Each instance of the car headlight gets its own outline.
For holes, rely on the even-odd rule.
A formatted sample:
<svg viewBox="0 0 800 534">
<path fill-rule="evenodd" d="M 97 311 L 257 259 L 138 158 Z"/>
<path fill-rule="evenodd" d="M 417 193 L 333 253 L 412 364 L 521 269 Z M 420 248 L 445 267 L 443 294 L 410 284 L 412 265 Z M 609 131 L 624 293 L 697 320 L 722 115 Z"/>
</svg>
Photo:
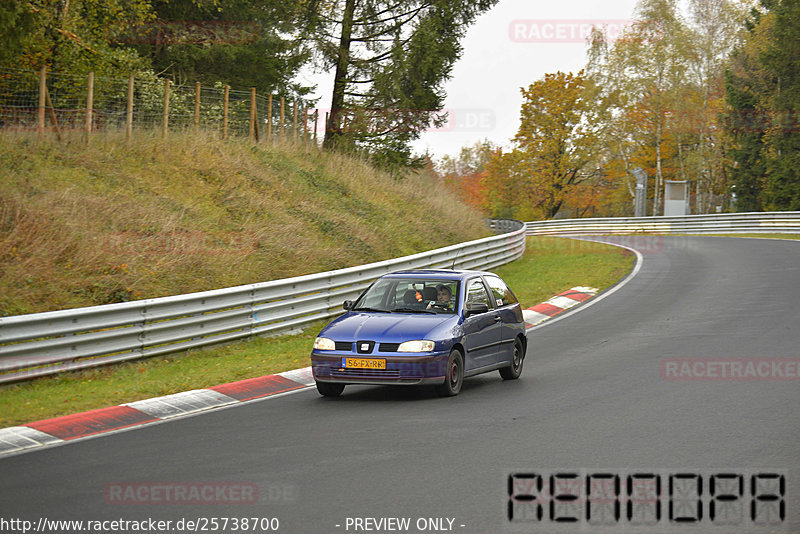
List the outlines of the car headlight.
<svg viewBox="0 0 800 534">
<path fill-rule="evenodd" d="M 407 341 L 400 344 L 398 348 L 398 352 L 429 352 L 433 350 L 435 344 L 433 341 L 425 340 L 415 340 L 411 341 Z"/>
<path fill-rule="evenodd" d="M 317 350 L 335 350 L 335 342 L 329 338 L 321 337 L 317 337 L 314 342 L 313 348 Z"/>
</svg>

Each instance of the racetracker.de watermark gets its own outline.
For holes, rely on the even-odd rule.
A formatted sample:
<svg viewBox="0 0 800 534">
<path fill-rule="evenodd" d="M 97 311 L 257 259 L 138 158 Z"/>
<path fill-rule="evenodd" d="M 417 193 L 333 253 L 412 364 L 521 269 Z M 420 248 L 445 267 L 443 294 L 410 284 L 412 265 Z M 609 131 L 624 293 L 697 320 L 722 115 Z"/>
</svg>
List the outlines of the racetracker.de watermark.
<svg viewBox="0 0 800 534">
<path fill-rule="evenodd" d="M 613 41 L 620 37 L 626 29 L 631 27 L 636 21 L 629 19 L 590 19 L 578 20 L 574 19 L 554 20 L 532 19 L 519 19 L 509 22 L 509 37 L 512 42 L 523 43 L 585 43 L 595 27 L 604 31 L 607 39 Z"/>
<path fill-rule="evenodd" d="M 689 358 L 661 359 L 660 368 L 660 373 L 663 380 L 709 381 L 785 381 L 800 380 L 800 358 L 736 358 L 713 359 Z"/>
<path fill-rule="evenodd" d="M 105 485 L 104 490 L 105 502 L 110 505 L 150 505 L 155 504 L 162 505 L 167 504 L 188 505 L 247 505 L 259 503 L 259 490 L 258 485 L 252 482 L 113 482 Z"/>
<path fill-rule="evenodd" d="M 446 116 L 445 122 L 440 126 L 430 128 L 426 131 L 439 133 L 444 132 L 486 132 L 494 130 L 496 125 L 496 114 L 494 110 L 486 108 L 447 108 L 442 111 Z"/>
</svg>

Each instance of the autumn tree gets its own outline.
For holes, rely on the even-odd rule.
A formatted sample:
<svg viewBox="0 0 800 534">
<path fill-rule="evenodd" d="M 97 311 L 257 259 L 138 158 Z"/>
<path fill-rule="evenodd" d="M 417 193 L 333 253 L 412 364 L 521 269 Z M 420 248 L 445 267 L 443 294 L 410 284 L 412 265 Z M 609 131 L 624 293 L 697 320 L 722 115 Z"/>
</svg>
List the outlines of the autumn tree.
<svg viewBox="0 0 800 534">
<path fill-rule="evenodd" d="M 678 99 L 682 116 L 689 119 L 675 128 L 676 142 L 682 178 L 688 180 L 687 171 L 695 177 L 696 213 L 705 213 L 709 211 L 713 195 L 725 193 L 724 142 L 723 129 L 719 119 L 725 110 L 724 72 L 731 53 L 742 37 L 742 23 L 745 13 L 742 5 L 726 0 L 689 0 L 689 17 L 686 27 L 686 39 L 683 53 L 687 56 L 688 78 L 680 87 L 679 95 L 687 95 Z M 688 151 L 690 158 L 684 157 Z"/>
<path fill-rule="evenodd" d="M 724 70 L 728 57 L 740 38 L 740 22 L 743 17 L 742 5 L 732 0 L 689 0 L 687 16 L 683 15 L 675 0 L 640 0 L 636 9 L 638 19 L 612 44 L 602 30 L 595 30 L 590 41 L 587 71 L 596 84 L 603 88 L 601 101 L 606 110 L 602 120 L 607 124 L 604 156 L 606 169 L 613 160 L 619 160 L 623 173 L 620 177 L 632 200 L 634 180 L 630 172 L 634 166 L 643 167 L 652 177 L 652 213 L 661 214 L 663 182 L 667 178 L 688 180 L 695 192 L 695 211 L 700 214 L 709 210 L 713 199 L 725 192 L 724 138 L 720 118 L 724 110 Z"/>
<path fill-rule="evenodd" d="M 605 35 L 594 35 L 592 45 L 595 49 L 590 55 L 591 64 L 588 69 L 597 84 L 612 91 L 607 97 L 607 103 L 618 108 L 613 117 L 629 117 L 634 107 L 638 107 L 638 115 L 646 119 L 648 126 L 647 144 L 653 148 L 652 161 L 655 177 L 654 183 L 653 212 L 660 213 L 662 204 L 661 193 L 664 177 L 665 145 L 667 141 L 668 114 L 675 109 L 677 101 L 673 89 L 678 81 L 685 78 L 686 70 L 685 57 L 681 50 L 685 43 L 685 30 L 680 19 L 676 0 L 640 0 L 636 7 L 637 21 L 611 46 L 606 46 Z M 628 157 L 632 147 L 621 146 L 620 152 Z M 631 139 L 617 139 L 617 144 L 630 144 Z M 618 131 L 624 135 L 627 130 L 624 126 Z"/>
<path fill-rule="evenodd" d="M 593 94 L 595 90 L 582 71 L 576 75 L 561 72 L 546 74 L 544 78 L 522 89 L 523 101 L 520 118 L 521 124 L 514 140 L 514 149 L 506 153 L 497 153 L 490 162 L 487 182 L 494 195 L 514 203 L 514 216 L 535 215 L 550 219 L 557 214 L 568 197 L 578 185 L 597 175 L 598 170 L 594 164 L 600 125 L 596 119 Z M 512 201 L 508 196 L 509 183 L 515 183 L 518 194 Z"/>
<path fill-rule="evenodd" d="M 467 204 L 481 211 L 488 211 L 485 176 L 486 172 L 486 167 L 492 156 L 499 148 L 488 140 L 484 140 L 462 148 L 457 156 L 444 156 L 438 163 L 436 167 L 437 172 L 446 186 L 457 194 L 459 198 Z"/>
</svg>

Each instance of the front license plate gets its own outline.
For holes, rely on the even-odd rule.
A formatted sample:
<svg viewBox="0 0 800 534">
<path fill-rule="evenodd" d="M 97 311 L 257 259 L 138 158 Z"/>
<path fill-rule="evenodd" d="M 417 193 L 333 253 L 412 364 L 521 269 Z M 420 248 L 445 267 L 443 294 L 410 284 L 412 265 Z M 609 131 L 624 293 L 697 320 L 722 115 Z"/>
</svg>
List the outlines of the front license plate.
<svg viewBox="0 0 800 534">
<path fill-rule="evenodd" d="M 386 360 L 382 359 L 358 358 L 342 358 L 342 366 L 345 368 L 370 369 L 386 369 Z"/>
</svg>

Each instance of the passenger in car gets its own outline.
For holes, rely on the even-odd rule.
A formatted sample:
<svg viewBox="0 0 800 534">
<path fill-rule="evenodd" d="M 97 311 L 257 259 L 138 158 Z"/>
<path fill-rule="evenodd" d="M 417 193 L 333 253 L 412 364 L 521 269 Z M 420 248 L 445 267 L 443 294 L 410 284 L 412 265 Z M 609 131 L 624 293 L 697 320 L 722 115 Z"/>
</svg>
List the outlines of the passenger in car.
<svg viewBox="0 0 800 534">
<path fill-rule="evenodd" d="M 404 304 L 408 305 L 415 304 L 421 299 L 421 295 L 417 291 L 413 289 L 409 289 L 404 293 L 403 300 Z"/>
</svg>

